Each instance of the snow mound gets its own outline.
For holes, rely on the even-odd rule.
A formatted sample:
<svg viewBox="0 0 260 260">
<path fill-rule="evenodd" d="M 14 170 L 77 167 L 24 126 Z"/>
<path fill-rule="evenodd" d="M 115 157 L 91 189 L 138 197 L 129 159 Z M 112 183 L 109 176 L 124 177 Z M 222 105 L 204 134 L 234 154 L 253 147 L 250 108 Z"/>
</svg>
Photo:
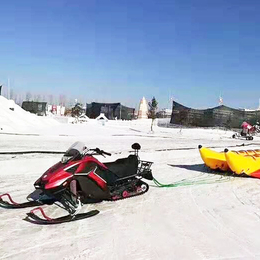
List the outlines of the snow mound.
<svg viewBox="0 0 260 260">
<path fill-rule="evenodd" d="M 5 98 L 2 96 L 0 96 L 0 132 L 6 133 L 10 133 L 16 132 L 14 133 L 34 132 L 35 130 L 43 128 L 43 127 L 55 125 L 59 124 L 57 121 L 51 118 L 41 117 L 39 117 L 31 113 L 26 111 L 16 104 L 13 100 L 9 100 Z"/>
</svg>

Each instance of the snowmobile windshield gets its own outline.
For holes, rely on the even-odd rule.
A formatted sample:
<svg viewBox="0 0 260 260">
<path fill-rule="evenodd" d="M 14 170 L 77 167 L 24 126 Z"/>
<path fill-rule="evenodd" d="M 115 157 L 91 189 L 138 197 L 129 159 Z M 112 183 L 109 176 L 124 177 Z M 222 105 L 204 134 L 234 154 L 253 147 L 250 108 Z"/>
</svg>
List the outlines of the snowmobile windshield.
<svg viewBox="0 0 260 260">
<path fill-rule="evenodd" d="M 68 150 L 66 151 L 61 160 L 62 163 L 66 163 L 71 160 L 73 160 L 80 159 L 83 152 L 86 148 L 85 144 L 81 142 L 75 142 L 74 144 L 70 146 Z"/>
</svg>

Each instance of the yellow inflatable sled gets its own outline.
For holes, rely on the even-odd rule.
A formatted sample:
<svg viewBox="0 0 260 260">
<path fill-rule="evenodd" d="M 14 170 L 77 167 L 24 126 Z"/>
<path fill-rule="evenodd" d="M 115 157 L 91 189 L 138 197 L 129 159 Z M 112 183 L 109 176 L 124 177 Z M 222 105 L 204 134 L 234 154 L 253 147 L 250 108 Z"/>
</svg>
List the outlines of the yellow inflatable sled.
<svg viewBox="0 0 260 260">
<path fill-rule="evenodd" d="M 226 160 L 225 153 L 223 152 L 217 152 L 205 147 L 203 147 L 200 145 L 198 146 L 201 157 L 205 164 L 205 165 L 214 170 L 220 170 L 225 171 L 229 170 L 229 167 Z"/>
<path fill-rule="evenodd" d="M 201 157 L 205 164 L 205 165 L 214 170 L 226 171 L 230 170 L 237 174 L 246 174 L 255 177 L 260 178 L 260 150 L 251 150 L 229 151 L 226 148 L 224 152 L 217 152 L 205 147 L 199 145 L 199 149 Z"/>
<path fill-rule="evenodd" d="M 245 152 L 242 156 L 239 152 L 233 151 L 228 151 L 228 149 L 225 149 L 225 155 L 227 163 L 230 169 L 235 173 L 239 175 L 244 174 L 248 175 L 253 177 L 260 178 L 260 150 L 250 150 L 247 154 L 245 150 L 244 152 Z"/>
</svg>

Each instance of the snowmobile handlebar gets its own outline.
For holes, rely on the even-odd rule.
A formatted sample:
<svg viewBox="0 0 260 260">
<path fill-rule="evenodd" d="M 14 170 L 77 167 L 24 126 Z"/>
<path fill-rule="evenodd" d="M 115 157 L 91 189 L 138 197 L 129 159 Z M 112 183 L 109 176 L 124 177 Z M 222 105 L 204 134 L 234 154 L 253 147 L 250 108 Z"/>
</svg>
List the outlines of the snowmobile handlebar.
<svg viewBox="0 0 260 260">
<path fill-rule="evenodd" d="M 89 149 L 92 151 L 96 152 L 98 154 L 102 155 L 106 155 L 111 156 L 111 153 L 109 153 L 99 149 L 100 148 L 97 148 L 93 149 Z"/>
</svg>

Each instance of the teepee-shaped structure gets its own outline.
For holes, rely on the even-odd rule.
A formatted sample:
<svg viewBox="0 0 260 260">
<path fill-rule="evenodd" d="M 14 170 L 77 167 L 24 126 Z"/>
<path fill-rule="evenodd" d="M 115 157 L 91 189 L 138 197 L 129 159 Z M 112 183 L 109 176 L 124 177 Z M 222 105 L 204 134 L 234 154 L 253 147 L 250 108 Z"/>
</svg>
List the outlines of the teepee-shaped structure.
<svg viewBox="0 0 260 260">
<path fill-rule="evenodd" d="M 108 120 L 104 113 L 100 113 L 100 115 L 95 119 L 98 121 L 102 120 L 108 122 Z"/>
<path fill-rule="evenodd" d="M 138 119 L 147 119 L 148 117 L 148 107 L 147 102 L 145 98 L 144 96 L 140 102 L 138 113 Z"/>
</svg>

